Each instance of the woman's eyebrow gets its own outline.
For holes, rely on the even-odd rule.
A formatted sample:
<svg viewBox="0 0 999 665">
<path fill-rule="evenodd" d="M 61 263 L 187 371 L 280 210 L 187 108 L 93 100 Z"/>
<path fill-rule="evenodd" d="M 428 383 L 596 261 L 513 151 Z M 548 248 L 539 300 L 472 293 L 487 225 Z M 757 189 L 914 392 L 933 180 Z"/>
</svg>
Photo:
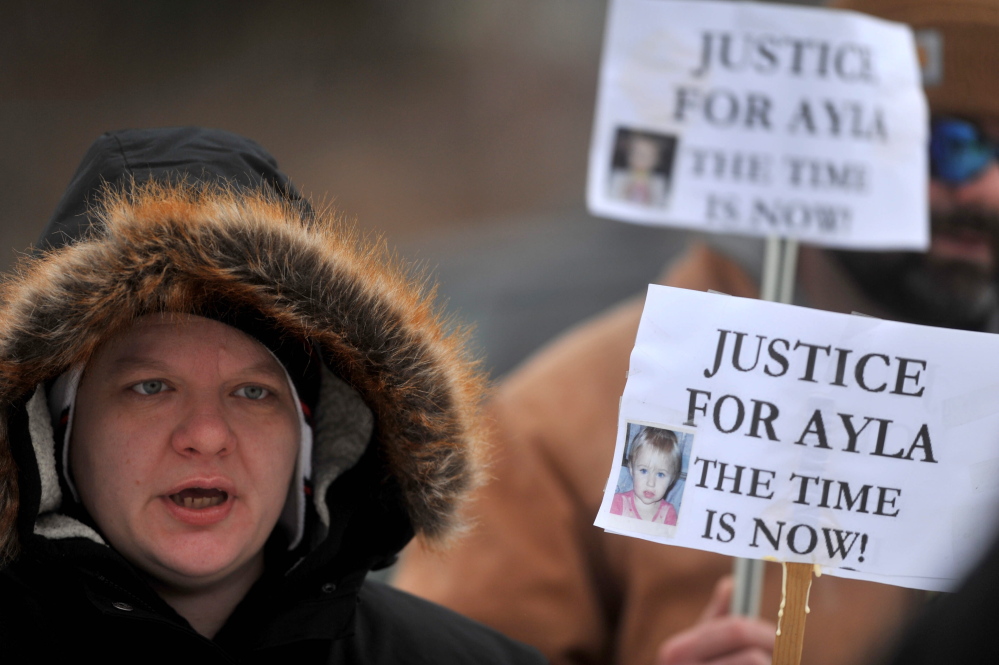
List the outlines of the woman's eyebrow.
<svg viewBox="0 0 999 665">
<path fill-rule="evenodd" d="M 287 374 L 282 365 L 275 366 L 275 362 L 268 360 L 262 360 L 240 370 L 240 374 L 247 374 L 264 373 L 282 381 L 287 380 Z"/>
<path fill-rule="evenodd" d="M 123 372 L 138 369 L 147 369 L 159 371 L 165 371 L 170 367 L 167 363 L 150 357 L 138 355 L 127 355 L 112 359 L 110 363 L 113 372 Z"/>
</svg>

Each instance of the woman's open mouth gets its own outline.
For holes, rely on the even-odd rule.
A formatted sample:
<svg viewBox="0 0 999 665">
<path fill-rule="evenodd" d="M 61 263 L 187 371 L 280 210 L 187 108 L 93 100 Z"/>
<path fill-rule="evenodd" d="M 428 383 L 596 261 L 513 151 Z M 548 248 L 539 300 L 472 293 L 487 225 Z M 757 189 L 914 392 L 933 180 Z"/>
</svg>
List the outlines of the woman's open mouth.
<svg viewBox="0 0 999 665">
<path fill-rule="evenodd" d="M 174 492 L 163 494 L 160 498 L 168 512 L 178 521 L 197 527 L 207 527 L 226 520 L 238 503 L 238 496 L 233 485 L 218 481 L 205 479 L 193 483 Z M 222 490 L 218 485 L 228 488 Z"/>
<path fill-rule="evenodd" d="M 189 488 L 174 494 L 169 495 L 169 499 L 178 506 L 189 509 L 199 510 L 214 507 L 223 504 L 228 498 L 228 493 L 222 490 L 215 488 Z"/>
</svg>

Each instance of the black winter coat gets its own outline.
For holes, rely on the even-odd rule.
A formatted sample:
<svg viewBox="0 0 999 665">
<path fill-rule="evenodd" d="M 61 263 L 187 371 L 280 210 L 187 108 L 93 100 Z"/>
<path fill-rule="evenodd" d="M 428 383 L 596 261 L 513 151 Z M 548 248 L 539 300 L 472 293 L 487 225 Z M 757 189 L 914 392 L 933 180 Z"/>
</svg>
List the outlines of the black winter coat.
<svg viewBox="0 0 999 665">
<path fill-rule="evenodd" d="M 67 542 L 61 547 L 34 547 L 0 577 L 0 652 L 5 663 L 60 663 L 93 658 L 102 663 L 323 663 L 366 664 L 417 663 L 544 663 L 539 653 L 447 609 L 378 583 L 363 581 L 363 572 L 323 583 L 321 575 L 293 587 L 276 578 L 259 582 L 214 640 L 204 639 L 154 593 L 118 555 L 90 542 Z"/>
<path fill-rule="evenodd" d="M 530 663 L 543 660 L 535 651 L 445 609 L 365 579 L 369 570 L 387 565 L 416 532 L 438 541 L 454 526 L 456 508 L 475 478 L 479 443 L 477 406 L 483 384 L 451 323 L 443 319 L 421 286 L 378 247 L 365 245 L 330 215 L 315 212 L 295 191 L 269 154 L 253 142 L 221 131 L 187 128 L 120 132 L 105 135 L 92 146 L 52 219 L 37 253 L 0 284 L 0 566 L 0 657 L 4 663 L 86 661 L 95 656 L 100 662 L 323 663 Z M 45 389 L 68 368 L 83 364 L 101 343 L 139 317 L 159 312 L 182 312 L 217 319 L 253 333 L 281 357 L 282 344 L 309 349 L 299 392 L 313 408 L 313 469 L 302 544 L 291 551 L 277 530 L 265 548 L 265 572 L 212 641 L 202 636 L 157 595 L 141 573 L 118 554 L 68 490 L 61 467 L 62 423 L 48 408 Z"/>
</svg>

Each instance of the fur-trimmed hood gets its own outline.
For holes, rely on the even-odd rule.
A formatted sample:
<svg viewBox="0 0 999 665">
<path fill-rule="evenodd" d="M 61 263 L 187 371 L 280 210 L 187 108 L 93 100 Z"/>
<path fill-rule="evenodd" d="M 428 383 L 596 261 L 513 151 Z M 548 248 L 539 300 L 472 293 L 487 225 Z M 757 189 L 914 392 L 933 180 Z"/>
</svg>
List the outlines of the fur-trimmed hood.
<svg viewBox="0 0 999 665">
<path fill-rule="evenodd" d="M 145 314 L 175 312 L 214 316 L 220 311 L 249 312 L 262 317 L 284 337 L 310 345 L 324 361 L 315 417 L 314 498 L 329 559 L 339 556 L 337 544 L 352 535 L 367 534 L 371 545 L 353 558 L 376 559 L 400 548 L 415 530 L 439 541 L 454 525 L 456 504 L 475 479 L 479 444 L 477 411 L 484 381 L 466 353 L 463 336 L 432 302 L 433 292 L 377 242 L 367 242 L 329 211 L 316 212 L 300 199 L 260 146 L 225 133 L 191 129 L 105 135 L 100 151 L 87 157 L 106 166 L 101 150 L 120 162 L 117 179 L 95 174 L 85 161 L 36 255 L 25 259 L 0 285 L 0 554 L 14 555 L 18 541 L 37 535 L 54 538 L 81 535 L 63 516 L 52 434 L 43 394 L 46 384 L 69 368 L 84 363 L 103 342 Z M 192 144 L 203 138 L 234 141 L 253 158 L 219 170 L 197 160 L 156 153 L 156 141 L 177 142 L 179 137 Z M 142 164 L 128 146 L 142 146 Z M 16 523 L 18 537 L 2 541 Z"/>
</svg>

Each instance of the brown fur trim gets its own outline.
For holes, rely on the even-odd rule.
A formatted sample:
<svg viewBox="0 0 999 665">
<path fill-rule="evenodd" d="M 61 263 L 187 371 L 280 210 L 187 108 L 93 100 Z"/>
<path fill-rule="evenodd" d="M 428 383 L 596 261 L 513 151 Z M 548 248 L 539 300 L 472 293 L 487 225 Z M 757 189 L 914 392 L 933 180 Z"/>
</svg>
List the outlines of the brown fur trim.
<svg viewBox="0 0 999 665">
<path fill-rule="evenodd" d="M 304 222 L 300 211 L 271 194 L 151 183 L 107 195 L 97 215 L 100 221 L 88 238 L 35 259 L 25 259 L 0 286 L 0 408 L 6 408 L 41 382 L 90 357 L 102 342 L 127 328 L 137 317 L 156 312 L 198 313 L 221 299 L 230 305 L 258 310 L 292 336 L 317 342 L 334 371 L 357 390 L 376 416 L 378 440 L 393 476 L 400 483 L 413 526 L 432 540 L 440 540 L 454 524 L 456 503 L 475 480 L 481 437 L 478 431 L 479 407 L 485 379 L 466 351 L 467 334 L 433 304 L 434 290 L 387 251 L 383 241 L 367 242 L 328 210 Z M 16 475 L 5 435 L 0 435 L 0 534 L 12 533 L 11 514 L 16 515 Z"/>
</svg>

